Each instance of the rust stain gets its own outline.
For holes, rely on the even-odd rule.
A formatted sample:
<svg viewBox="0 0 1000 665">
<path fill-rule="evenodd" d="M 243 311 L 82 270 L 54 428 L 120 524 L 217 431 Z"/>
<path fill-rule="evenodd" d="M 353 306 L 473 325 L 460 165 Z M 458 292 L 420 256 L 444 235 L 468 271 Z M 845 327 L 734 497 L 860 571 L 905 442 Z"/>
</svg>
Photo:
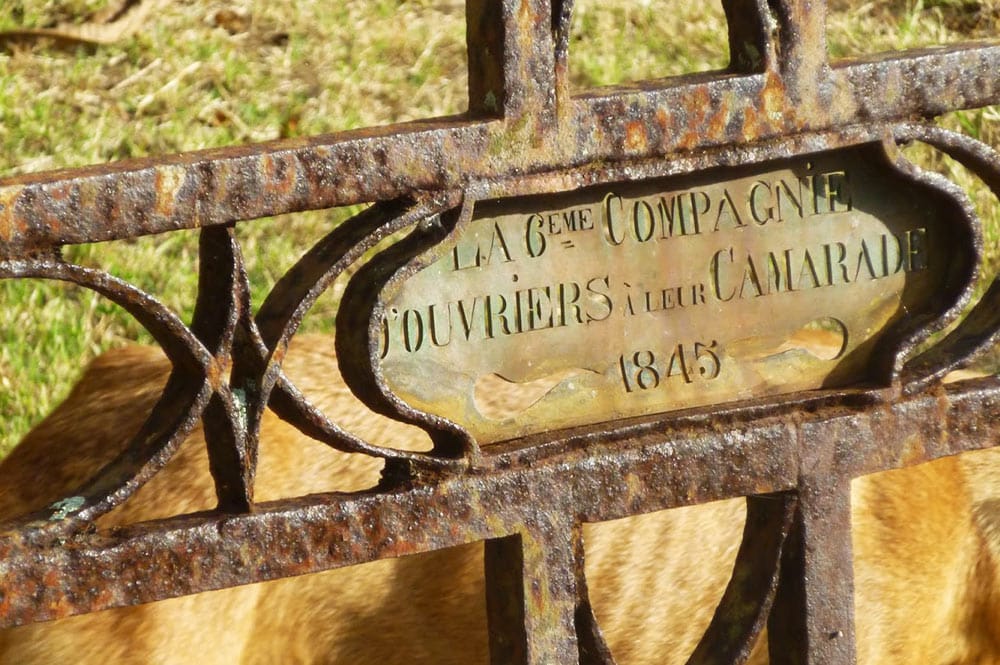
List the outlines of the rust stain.
<svg viewBox="0 0 1000 665">
<path fill-rule="evenodd" d="M 14 232 L 20 220 L 15 211 L 15 207 L 18 200 L 25 187 L 16 185 L 0 188 L 0 238 L 9 243 L 14 240 Z"/>
<path fill-rule="evenodd" d="M 546 563 L 544 577 L 524 569 L 489 590 L 519 588 L 524 597 L 492 628 L 516 653 L 541 647 L 549 664 L 580 661 L 568 609 L 587 605 L 577 564 L 556 557 L 579 524 L 752 493 L 803 494 L 802 524 L 792 527 L 772 510 L 749 528 L 736 566 L 750 586 L 736 584 L 721 627 L 709 628 L 712 657 L 741 663 L 773 599 L 780 616 L 842 626 L 842 617 L 830 610 L 850 603 L 841 587 L 815 587 L 815 579 L 851 579 L 850 539 L 843 520 L 821 534 L 808 522 L 826 507 L 842 516 L 847 478 L 978 448 L 1000 441 L 1000 378 L 922 392 L 971 352 L 999 337 L 1000 293 L 985 296 L 961 325 L 961 345 L 946 339 L 900 369 L 889 352 L 874 356 L 823 393 L 799 392 L 762 400 L 763 390 L 794 371 L 803 354 L 767 354 L 769 373 L 719 415 L 718 411 L 644 411 L 627 421 L 614 412 L 567 428 L 497 433 L 493 445 L 480 449 L 454 420 L 406 415 L 435 433 L 435 449 L 417 453 L 381 448 L 345 435 L 284 384 L 272 400 L 259 366 L 271 350 L 260 348 L 255 324 L 205 311 L 186 329 L 148 299 L 131 294 L 173 356 L 198 359 L 174 369 L 178 384 L 149 421 L 150 438 L 134 441 L 111 473 L 86 486 L 94 489 L 86 514 L 47 524 L 37 513 L 6 524 L 0 533 L 0 625 L 10 626 L 533 531 L 520 552 L 508 541 L 503 552 Z M 457 197 L 439 196 L 435 214 L 416 215 L 408 201 L 429 201 L 435 192 L 488 192 L 492 198 L 554 196 L 553 190 L 595 190 L 612 182 L 635 188 L 639 182 L 732 164 L 742 167 L 914 136 L 944 149 L 989 181 L 1000 181 L 1000 157 L 971 142 L 897 123 L 958 108 L 1000 103 L 1000 43 L 983 43 L 879 56 L 834 65 L 829 81 L 800 80 L 826 66 L 820 10 L 807 11 L 811 3 L 737 2 L 762 26 L 777 18 L 786 37 L 788 62 L 765 74 L 713 73 L 586 92 L 561 101 L 552 118 L 537 109 L 562 93 L 548 88 L 553 77 L 549 4 L 532 0 L 475 1 L 469 7 L 502 6 L 502 20 L 470 32 L 470 52 L 483 52 L 503 39 L 514 46 L 501 67 L 470 74 L 470 90 L 495 91 L 500 103 L 524 105 L 504 120 L 469 115 L 6 179 L 0 188 L 0 241 L 4 279 L 36 275 L 85 281 L 46 250 L 66 242 L 115 239 L 349 204 L 376 203 L 337 229 L 271 292 L 278 315 L 292 310 L 327 277 L 353 271 L 358 259 L 392 230 L 418 226 L 419 251 L 440 250 Z M 384 479 L 378 489 L 355 494 L 293 496 L 271 504 L 253 505 L 252 468 L 245 449 L 215 465 L 221 511 L 170 518 L 109 532 L 95 531 L 94 521 L 145 483 L 147 469 L 163 463 L 200 418 L 230 439 L 208 443 L 212 456 L 226 447 L 254 449 L 257 437 L 208 408 L 231 375 L 250 377 L 235 401 L 255 414 L 280 402 L 284 418 L 343 452 L 365 454 L 385 462 Z M 811 643 L 792 631 L 774 631 L 769 638 L 801 662 L 852 662 L 853 635 L 838 635 L 838 659 L 826 657 L 825 644 Z M 617 353 L 626 390 L 653 389 L 653 356 L 639 348 Z M 782 579 L 804 586 L 817 565 L 828 575 L 812 576 L 810 605 L 775 595 L 776 563 L 790 529 L 798 529 L 787 556 L 781 554 Z M 204 282 L 224 285 L 225 294 L 206 287 L 205 298 L 239 300 L 250 296 L 238 285 L 230 292 L 222 261 L 204 263 Z M 982 252 L 981 241 L 962 237 L 946 260 L 972 266 Z M 370 310 L 346 306 L 337 312 L 338 326 L 368 331 Z M 910 357 L 925 330 L 892 330 L 900 358 Z M 511 251 L 503 237 L 463 256 L 474 264 Z M 501 295 L 510 308 L 540 295 L 522 280 Z M 553 242 L 571 253 L 575 246 L 558 216 L 546 220 Z M 375 389 L 359 390 L 361 399 L 383 414 L 399 406 Z M 572 265 L 593 268 L 595 303 L 610 261 L 576 259 Z M 951 316 L 969 299 L 950 290 L 938 300 Z M 351 280 L 378 296 L 370 262 Z M 892 386 L 853 387 L 859 373 Z M 801 460 L 827 460 L 804 479 Z M 540 357 L 558 357 L 562 346 L 550 343 Z M 583 382 L 593 371 L 582 371 L 559 383 Z M 562 275 L 549 292 L 573 288 Z M 767 556 L 750 553 L 765 535 Z M 713 213 L 729 209 L 719 192 Z M 829 206 L 831 182 L 819 183 Z M 272 364 L 284 359 L 284 347 L 275 351 Z"/>
<path fill-rule="evenodd" d="M 647 130 L 645 124 L 639 121 L 626 122 L 626 131 L 625 146 L 626 150 L 636 152 L 644 149 L 647 144 Z"/>
<path fill-rule="evenodd" d="M 733 100 L 731 95 L 725 95 L 718 106 L 715 110 L 708 122 L 707 129 L 709 135 L 720 138 L 725 136 L 727 127 L 729 123 Z"/>
<path fill-rule="evenodd" d="M 658 108 L 656 112 L 656 122 L 662 133 L 667 133 L 670 127 L 670 114 L 665 108 Z"/>
<path fill-rule="evenodd" d="M 162 165 L 155 168 L 155 189 L 156 201 L 155 208 L 156 214 L 167 220 L 174 215 L 175 204 L 179 191 L 185 180 L 187 171 L 183 167 L 175 165 Z"/>
<path fill-rule="evenodd" d="M 761 128 L 759 116 L 757 109 L 752 107 L 745 107 L 743 110 L 743 120 L 741 130 L 742 137 L 748 140 L 759 135 Z"/>
<path fill-rule="evenodd" d="M 683 107 L 687 114 L 682 136 L 678 142 L 679 149 L 692 149 L 701 143 L 706 133 L 705 121 L 711 109 L 711 97 L 709 91 L 705 88 L 697 88 L 691 95 L 686 98 Z"/>
<path fill-rule="evenodd" d="M 772 130 L 776 130 L 786 124 L 792 124 L 796 115 L 795 109 L 787 103 L 787 96 L 784 84 L 779 76 L 773 72 L 765 72 L 764 76 L 765 84 L 761 90 L 759 103 L 760 117 L 762 124 Z"/>
<path fill-rule="evenodd" d="M 43 583 L 46 587 L 53 588 L 58 587 L 61 581 L 57 571 L 51 570 L 46 573 Z"/>
<path fill-rule="evenodd" d="M 532 11 L 532 7 L 533 3 L 529 0 L 520 0 L 518 12 L 520 21 L 525 25 L 540 19 Z M 527 41 L 528 35 L 523 35 L 523 31 L 519 31 Z"/>
<path fill-rule="evenodd" d="M 262 157 L 261 164 L 261 171 L 266 191 L 286 196 L 293 193 L 298 179 L 295 161 L 287 159 L 283 156 L 275 156 L 268 154 Z"/>
<path fill-rule="evenodd" d="M 53 201 L 64 202 L 72 197 L 72 183 L 68 182 L 67 183 L 63 183 L 58 186 L 52 188 L 51 193 Z"/>
</svg>

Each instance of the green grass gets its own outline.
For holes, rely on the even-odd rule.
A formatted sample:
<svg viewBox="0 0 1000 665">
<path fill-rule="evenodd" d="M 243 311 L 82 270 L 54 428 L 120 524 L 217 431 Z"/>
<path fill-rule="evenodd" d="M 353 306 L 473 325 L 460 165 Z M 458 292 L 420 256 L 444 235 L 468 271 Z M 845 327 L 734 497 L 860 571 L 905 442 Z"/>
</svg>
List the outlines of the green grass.
<svg viewBox="0 0 1000 665">
<path fill-rule="evenodd" d="M 206 0 L 143 0 L 162 3 L 138 33 L 111 46 L 61 48 L 46 42 L 16 45 L 0 53 L 0 176 L 187 150 L 322 133 L 462 112 L 466 106 L 464 3 L 460 0 L 304 0 L 292 3 L 237 0 L 224 6 L 248 20 L 234 28 L 219 15 L 220 4 Z M 58 402 L 86 363 L 104 349 L 146 337 L 143 330 L 115 306 L 87 291 L 35 281 L 0 282 L 0 452 L 6 449 Z M 679 0 L 578 0 L 571 43 L 570 82 L 577 89 L 724 67 L 729 57 L 720 3 L 692 3 Z M 1000 0 L 940 0 L 920 2 L 871 2 L 846 8 L 836 0 L 830 19 L 830 52 L 838 57 L 1000 33 Z M 187 318 L 195 298 L 196 236 L 180 233 L 128 242 L 67 248 L 66 255 L 74 261 L 104 268 L 151 292 Z M 240 232 L 257 301 L 301 253 L 353 210 L 313 213 L 241 224 Z M 0 30 L 80 23 L 113 0 L 0 0 Z M 992 270 L 996 269 L 1000 215 L 995 201 L 958 168 L 926 152 L 916 157 L 969 187 L 986 223 Z M 1000 144 L 997 109 L 957 113 L 942 121 L 995 145 Z M 333 292 L 306 321 L 306 328 L 328 329 L 337 295 Z"/>
</svg>

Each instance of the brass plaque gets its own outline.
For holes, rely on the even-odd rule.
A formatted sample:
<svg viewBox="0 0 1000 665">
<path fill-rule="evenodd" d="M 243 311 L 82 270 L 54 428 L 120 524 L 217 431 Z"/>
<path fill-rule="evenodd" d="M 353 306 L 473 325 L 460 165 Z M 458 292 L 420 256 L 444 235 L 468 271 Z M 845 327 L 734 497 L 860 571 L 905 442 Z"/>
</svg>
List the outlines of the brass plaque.
<svg viewBox="0 0 1000 665">
<path fill-rule="evenodd" d="M 886 380 L 871 368 L 893 366 L 872 356 L 894 352 L 886 343 L 941 315 L 967 286 L 967 249 L 973 231 L 961 204 L 951 196 L 894 167 L 879 144 L 763 164 L 650 181 L 610 184 L 567 193 L 477 202 L 444 241 L 409 260 L 382 290 L 380 331 L 378 369 L 391 393 L 414 409 L 459 423 L 482 443 L 550 429 L 802 390 Z"/>
</svg>

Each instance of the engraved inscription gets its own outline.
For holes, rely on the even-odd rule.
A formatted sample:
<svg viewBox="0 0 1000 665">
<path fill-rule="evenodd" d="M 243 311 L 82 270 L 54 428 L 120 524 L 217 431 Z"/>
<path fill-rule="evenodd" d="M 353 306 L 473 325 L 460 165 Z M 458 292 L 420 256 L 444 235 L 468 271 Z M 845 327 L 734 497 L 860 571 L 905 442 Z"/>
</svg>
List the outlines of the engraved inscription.
<svg viewBox="0 0 1000 665">
<path fill-rule="evenodd" d="M 546 429 L 698 405 L 867 380 L 875 340 L 915 312 L 928 310 L 946 271 L 952 240 L 943 228 L 959 204 L 892 168 L 878 146 L 867 146 L 794 160 L 657 181 L 611 184 L 571 193 L 476 203 L 472 218 L 460 222 L 444 244 L 417 258 L 424 268 L 384 292 L 379 344 L 382 372 L 391 391 L 415 408 L 460 422 L 480 440 L 494 440 Z M 493 419 L 478 412 L 471 397 L 478 381 L 487 375 L 522 384 L 557 376 L 549 392 L 520 411 Z M 789 341 L 817 320 L 840 335 L 835 356 L 817 354 Z"/>
</svg>

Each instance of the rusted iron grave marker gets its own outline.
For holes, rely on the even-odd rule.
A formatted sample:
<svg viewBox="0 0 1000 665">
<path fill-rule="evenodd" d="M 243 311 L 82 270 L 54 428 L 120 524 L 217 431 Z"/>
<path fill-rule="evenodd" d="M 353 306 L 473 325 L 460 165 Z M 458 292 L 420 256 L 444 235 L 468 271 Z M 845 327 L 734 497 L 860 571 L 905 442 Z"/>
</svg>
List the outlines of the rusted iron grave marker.
<svg viewBox="0 0 1000 665">
<path fill-rule="evenodd" d="M 956 320 L 972 298 L 982 245 L 978 220 L 962 190 L 902 159 L 896 146 L 919 140 L 953 157 L 1000 193 L 1000 159 L 992 148 L 924 122 L 946 110 L 1000 103 L 1000 41 L 828 62 L 822 2 L 725 0 L 732 62 L 728 70 L 569 95 L 565 81 L 571 0 L 467 0 L 470 111 L 461 117 L 14 178 L 0 183 L 0 274 L 7 278 L 45 278 L 77 282 L 121 304 L 151 331 L 175 365 L 164 395 L 126 453 L 63 502 L 7 525 L 0 537 L 0 626 L 14 625 L 485 540 L 488 607 L 493 662 L 612 663 L 587 600 L 580 524 L 729 497 L 749 497 L 744 546 L 714 619 L 690 663 L 742 662 L 767 623 L 773 663 L 854 661 L 849 482 L 857 476 L 997 444 L 1000 384 L 994 377 L 942 388 L 939 379 L 1000 337 L 1000 287 L 995 282 L 950 332 L 928 346 L 928 337 Z M 325 287 L 377 248 L 348 283 L 337 317 L 336 347 L 346 382 L 373 410 L 419 425 L 432 434 L 434 449 L 422 454 L 375 446 L 344 431 L 312 407 L 283 374 L 280 361 L 302 317 Z M 386 459 L 382 485 L 357 495 L 313 495 L 270 504 L 253 503 L 258 425 L 267 405 L 298 428 L 334 447 Z M 202 257 L 198 307 L 189 326 L 147 294 L 105 273 L 64 262 L 61 245 L 201 228 Z M 305 253 L 253 315 L 232 223 L 261 216 L 372 201 L 372 205 Z M 162 467 L 199 418 L 204 420 L 219 501 L 218 511 L 92 534 L 92 521 L 122 502 Z M 481 398 L 499 381 L 533 385 L 531 398 L 502 410 L 484 408 Z M 812 328 L 832 332 L 836 343 L 820 351 L 800 341 Z M 384 249 L 379 243 L 402 229 L 409 234 Z"/>
</svg>

